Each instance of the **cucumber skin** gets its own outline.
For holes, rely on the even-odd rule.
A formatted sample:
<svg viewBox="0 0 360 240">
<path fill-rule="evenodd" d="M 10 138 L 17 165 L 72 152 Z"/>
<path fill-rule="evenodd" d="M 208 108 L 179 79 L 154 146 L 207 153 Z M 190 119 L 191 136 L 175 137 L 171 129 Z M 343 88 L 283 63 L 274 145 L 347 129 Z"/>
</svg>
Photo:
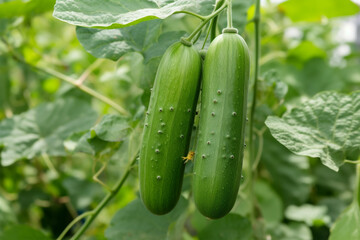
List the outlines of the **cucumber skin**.
<svg viewBox="0 0 360 240">
<path fill-rule="evenodd" d="M 142 144 L 140 155 L 139 175 L 140 179 L 140 192 L 143 203 L 152 213 L 159 215 L 165 214 L 171 211 L 175 206 L 180 196 L 184 171 L 184 166 L 183 156 L 187 156 L 198 96 L 199 92 L 201 71 L 201 57 L 194 47 L 185 45 L 181 43 L 175 43 L 167 49 L 163 56 L 159 65 L 155 80 L 145 121 Z"/>
<path fill-rule="evenodd" d="M 214 219 L 221 218 L 230 212 L 235 202 L 240 184 L 244 146 L 247 103 L 247 97 L 250 67 L 249 52 L 247 45 L 240 35 L 233 33 L 223 33 L 217 37 L 210 45 L 204 62 L 201 99 L 200 121 L 194 160 L 193 187 L 195 204 L 200 212 L 206 217 Z"/>
</svg>

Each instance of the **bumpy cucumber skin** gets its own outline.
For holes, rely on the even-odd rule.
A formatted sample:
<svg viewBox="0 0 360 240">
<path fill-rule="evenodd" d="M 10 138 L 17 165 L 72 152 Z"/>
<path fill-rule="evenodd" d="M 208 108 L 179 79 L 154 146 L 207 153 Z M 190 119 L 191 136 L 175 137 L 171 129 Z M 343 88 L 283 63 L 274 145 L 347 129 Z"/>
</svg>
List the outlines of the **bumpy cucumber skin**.
<svg viewBox="0 0 360 240">
<path fill-rule="evenodd" d="M 140 155 L 139 175 L 140 179 L 140 192 L 144 205 L 153 213 L 159 215 L 165 214 L 171 211 L 175 206 L 179 198 L 181 191 L 184 169 L 184 162 L 182 157 L 187 155 L 188 151 L 192 127 L 194 119 L 199 90 L 201 70 L 201 57 L 194 47 L 185 45 L 181 43 L 175 43 L 167 49 L 163 56 L 158 69 L 154 84 L 145 122 L 142 144 Z"/>
<path fill-rule="evenodd" d="M 201 99 L 201 104 L 199 128 L 197 139 L 197 144 L 195 152 L 193 182 L 194 200 L 198 209 L 204 216 L 214 219 L 220 218 L 226 215 L 232 208 L 236 200 L 241 178 L 242 163 L 244 147 L 247 101 L 247 97 L 249 77 L 249 53 L 247 45 L 241 36 L 235 33 L 223 33 L 216 38 L 210 45 L 204 62 Z"/>
</svg>

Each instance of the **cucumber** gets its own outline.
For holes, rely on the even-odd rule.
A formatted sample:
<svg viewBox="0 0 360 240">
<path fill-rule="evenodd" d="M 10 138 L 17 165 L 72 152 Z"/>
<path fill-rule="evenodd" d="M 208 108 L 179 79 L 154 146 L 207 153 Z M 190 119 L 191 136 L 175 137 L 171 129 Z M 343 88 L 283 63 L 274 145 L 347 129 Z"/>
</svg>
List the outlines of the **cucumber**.
<svg viewBox="0 0 360 240">
<path fill-rule="evenodd" d="M 152 213 L 159 215 L 165 214 L 171 211 L 175 206 L 180 196 L 184 171 L 184 162 L 183 157 L 187 156 L 198 96 L 202 63 L 200 55 L 191 44 L 179 42 L 169 47 L 164 54 L 159 65 L 156 76 L 145 121 L 142 144 L 140 152 L 140 163 L 139 167 L 140 187 L 140 192 L 143 203 Z"/>
<path fill-rule="evenodd" d="M 209 47 L 204 63 L 201 98 L 200 120 L 195 153 L 193 179 L 193 190 L 195 203 L 198 209 L 204 216 L 214 219 L 225 216 L 233 207 L 236 199 L 241 179 L 242 163 L 244 147 L 249 71 L 250 68 L 248 47 L 242 37 L 238 35 L 236 29 L 231 28 L 229 29 L 224 29 L 222 34 L 215 38 Z"/>
</svg>

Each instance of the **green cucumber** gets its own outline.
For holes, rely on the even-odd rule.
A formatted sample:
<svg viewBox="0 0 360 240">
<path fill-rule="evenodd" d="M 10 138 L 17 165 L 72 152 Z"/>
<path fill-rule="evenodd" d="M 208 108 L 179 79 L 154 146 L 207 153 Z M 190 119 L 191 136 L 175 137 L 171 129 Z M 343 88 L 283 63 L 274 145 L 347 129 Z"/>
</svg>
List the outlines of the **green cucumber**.
<svg viewBox="0 0 360 240">
<path fill-rule="evenodd" d="M 195 152 L 193 180 L 193 187 L 195 204 L 200 212 L 205 216 L 214 219 L 225 216 L 233 207 L 236 199 L 241 179 L 242 163 L 244 148 L 245 129 L 246 119 L 247 99 L 249 76 L 249 53 L 247 45 L 241 36 L 237 34 L 237 29 L 230 28 L 223 31 L 211 44 L 207 52 L 204 64 L 201 97 L 201 106 L 199 127 Z"/>
<path fill-rule="evenodd" d="M 187 156 L 198 96 L 202 63 L 200 55 L 191 44 L 186 44 L 186 42 L 178 42 L 169 47 L 163 56 L 157 72 L 146 116 L 140 158 L 139 174 L 140 176 L 140 192 L 143 203 L 152 213 L 160 215 L 170 212 L 175 206 L 179 198 L 181 191 L 184 169 L 184 162 L 183 157 Z"/>
</svg>

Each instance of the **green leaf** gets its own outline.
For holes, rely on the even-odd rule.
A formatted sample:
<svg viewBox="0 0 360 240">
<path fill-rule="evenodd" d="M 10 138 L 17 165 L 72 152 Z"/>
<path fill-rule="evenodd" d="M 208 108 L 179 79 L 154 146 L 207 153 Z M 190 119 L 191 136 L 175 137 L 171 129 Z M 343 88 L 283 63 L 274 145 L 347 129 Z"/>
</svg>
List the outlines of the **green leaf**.
<svg viewBox="0 0 360 240">
<path fill-rule="evenodd" d="M 227 240 L 231 239 L 244 240 L 252 240 L 252 229 L 250 221 L 246 218 L 236 214 L 228 214 L 228 215 L 218 220 L 214 220 L 209 224 L 201 231 L 200 231 L 198 236 L 200 240 Z"/>
<path fill-rule="evenodd" d="M 269 172 L 275 189 L 277 190 L 286 205 L 291 204 L 300 204 L 305 202 L 308 198 L 310 191 L 312 180 L 309 169 L 310 167 L 306 158 L 301 156 L 294 155 L 289 150 L 279 143 L 271 136 L 269 132 L 266 132 L 264 136 L 264 147 L 261 162 Z"/>
<path fill-rule="evenodd" d="M 295 223 L 293 222 L 287 225 L 283 224 L 277 225 L 275 227 L 271 228 L 269 232 L 272 238 L 272 239 L 281 240 L 313 240 L 311 231 L 307 225 L 299 223 Z"/>
<path fill-rule="evenodd" d="M 97 183 L 88 181 L 84 179 L 80 179 L 72 177 L 67 177 L 69 178 L 64 179 L 63 184 L 64 188 L 66 189 L 71 200 L 71 202 L 76 209 L 85 209 L 90 206 L 91 203 L 96 200 L 101 198 L 104 192 L 103 191 L 102 187 Z"/>
<path fill-rule="evenodd" d="M 22 225 L 17 225 L 10 228 L 3 232 L 4 233 L 0 235 L 1 240 L 47 240 L 51 240 L 51 238 L 50 238 L 41 232 L 32 228 L 28 226 Z"/>
<path fill-rule="evenodd" d="M 170 225 L 173 222 L 180 216 L 187 206 L 187 201 L 183 198 L 181 198 L 178 203 L 174 210 L 168 214 L 162 216 L 158 216 L 151 213 L 145 208 L 140 199 L 137 199 L 118 211 L 111 221 L 111 222 L 105 233 L 106 238 L 109 240 L 116 240 L 120 239 L 129 240 L 153 240 L 166 239 L 167 232 Z"/>
<path fill-rule="evenodd" d="M 129 134 L 131 130 L 131 128 L 128 124 L 126 119 L 119 115 L 113 114 L 109 114 L 104 116 L 103 116 L 102 120 L 94 127 L 91 130 L 91 136 L 94 137 L 96 136 L 102 140 L 110 142 L 116 142 L 123 141 Z"/>
<path fill-rule="evenodd" d="M 353 2 L 349 0 L 340 0 L 342 1 L 334 0 L 315 0 L 317 1 L 309 0 L 289 0 L 278 5 L 280 11 L 284 12 L 291 20 L 295 22 L 300 21 L 320 21 L 322 17 L 332 18 L 335 17 L 346 16 L 353 15 L 359 12 L 359 7 Z"/>
<path fill-rule="evenodd" d="M 23 16 L 33 16 L 53 9 L 55 2 L 55 0 L 30 0 L 26 1 L 20 0 L 14 0 L 16 1 L 12 1 L 1 3 L 0 4 L 0 18 L 9 18 Z"/>
<path fill-rule="evenodd" d="M 125 0 L 112 1 L 108 0 L 101 1 L 87 0 L 57 0 L 54 10 L 54 17 L 71 24 L 80 26 L 89 27 L 116 28 L 121 28 L 140 23 L 141 22 L 156 19 L 164 19 L 178 11 L 187 10 L 193 11 L 202 14 L 208 14 L 211 10 L 213 2 L 212 0 L 199 0 L 195 1 L 181 0 L 131 0 L 133 1 Z"/>
<path fill-rule="evenodd" d="M 264 218 L 267 223 L 280 223 L 283 217 L 282 211 L 283 213 L 283 206 L 281 198 L 277 195 L 277 194 L 271 187 L 271 186 L 264 181 L 260 180 L 261 181 L 256 181 L 254 189 L 255 194 L 258 202 L 262 217 Z"/>
<path fill-rule="evenodd" d="M 324 92 L 317 95 L 313 98 L 305 102 L 298 107 L 285 114 L 280 118 L 271 116 L 267 118 L 265 123 L 275 138 L 295 154 L 312 157 L 321 159 L 322 163 L 333 170 L 337 171 L 345 159 L 359 154 L 360 146 L 360 111 L 360 92 L 355 92 L 350 95 L 341 94 L 334 92 Z"/>
<path fill-rule="evenodd" d="M 345 239 L 360 240 L 360 209 L 358 204 L 354 201 L 340 216 L 332 227 L 330 236 L 329 240 L 343 240 Z"/>
<path fill-rule="evenodd" d="M 88 103 L 72 98 L 69 99 L 60 99 L 52 103 L 48 103 L 42 104 L 37 107 L 17 116 L 5 120 L 0 123 L 0 146 L 2 143 L 5 147 L 1 153 L 1 163 L 4 167 L 10 165 L 16 161 L 23 159 L 31 159 L 46 153 L 50 156 L 65 156 L 66 154 L 63 144 L 63 142 L 70 134 L 88 129 L 96 122 L 97 115 Z"/>
<path fill-rule="evenodd" d="M 300 61 L 301 62 L 305 62 L 313 58 L 325 58 L 326 56 L 326 52 L 322 49 L 316 46 L 313 42 L 309 41 L 304 41 L 294 48 L 293 48 L 288 51 L 288 58 L 291 59 L 295 59 Z"/>
<path fill-rule="evenodd" d="M 330 222 L 330 218 L 327 214 L 327 208 L 324 206 L 315 206 L 307 204 L 300 206 L 296 206 L 292 205 L 287 208 L 285 212 L 285 215 L 288 219 L 296 221 L 305 222 L 307 225 L 312 226 L 320 226 L 328 224 Z"/>
</svg>

